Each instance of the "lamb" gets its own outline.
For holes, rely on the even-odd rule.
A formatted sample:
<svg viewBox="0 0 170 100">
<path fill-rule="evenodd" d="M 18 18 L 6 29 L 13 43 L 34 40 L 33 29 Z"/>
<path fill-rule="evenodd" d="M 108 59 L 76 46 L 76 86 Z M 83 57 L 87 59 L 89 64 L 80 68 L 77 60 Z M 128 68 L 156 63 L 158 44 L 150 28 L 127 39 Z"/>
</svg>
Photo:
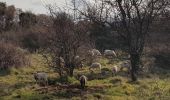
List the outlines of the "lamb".
<svg viewBox="0 0 170 100">
<path fill-rule="evenodd" d="M 35 79 L 37 84 L 42 84 L 46 86 L 48 85 L 48 77 L 46 73 L 42 72 L 37 72 L 35 73 L 34 74 L 34 79 Z"/>
<path fill-rule="evenodd" d="M 83 75 L 79 78 L 80 84 L 82 89 L 84 89 L 87 82 L 87 77 L 84 75 Z"/>
<path fill-rule="evenodd" d="M 117 57 L 117 56 L 114 50 L 105 50 L 104 52 L 104 56 L 109 57 Z"/>
<path fill-rule="evenodd" d="M 101 64 L 97 62 L 93 63 L 92 63 L 89 69 L 90 70 L 92 71 L 92 68 L 99 68 L 100 72 L 101 70 Z"/>
<path fill-rule="evenodd" d="M 112 71 L 112 76 L 117 74 L 118 70 L 118 67 L 117 66 L 113 66 Z"/>
</svg>

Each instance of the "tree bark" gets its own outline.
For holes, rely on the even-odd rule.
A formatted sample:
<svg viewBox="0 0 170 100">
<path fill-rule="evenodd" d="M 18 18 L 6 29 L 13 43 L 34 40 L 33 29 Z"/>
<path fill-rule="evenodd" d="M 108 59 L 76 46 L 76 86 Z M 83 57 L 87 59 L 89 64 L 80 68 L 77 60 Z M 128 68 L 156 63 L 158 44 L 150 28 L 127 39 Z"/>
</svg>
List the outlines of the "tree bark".
<svg viewBox="0 0 170 100">
<path fill-rule="evenodd" d="M 72 77 L 73 77 L 73 73 L 74 71 L 72 67 L 70 70 L 70 72 L 69 76 Z"/>
<path fill-rule="evenodd" d="M 138 53 L 134 53 L 130 54 L 131 56 L 131 75 L 132 81 L 137 81 L 138 79 L 138 71 L 140 63 L 140 54 Z"/>
<path fill-rule="evenodd" d="M 69 64 L 69 76 L 72 77 L 74 72 L 74 64 Z"/>
</svg>

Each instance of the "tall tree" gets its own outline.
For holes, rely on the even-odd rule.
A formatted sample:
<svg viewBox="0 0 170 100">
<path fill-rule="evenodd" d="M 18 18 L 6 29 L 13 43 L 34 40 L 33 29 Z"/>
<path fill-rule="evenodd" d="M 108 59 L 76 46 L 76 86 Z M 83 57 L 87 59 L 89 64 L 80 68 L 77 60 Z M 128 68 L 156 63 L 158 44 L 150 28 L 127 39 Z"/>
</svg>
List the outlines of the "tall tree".
<svg viewBox="0 0 170 100">
<path fill-rule="evenodd" d="M 137 79 L 138 71 L 140 63 L 140 59 L 142 54 L 145 43 L 145 39 L 149 31 L 149 28 L 151 24 L 155 17 L 156 17 L 169 5 L 169 1 L 165 0 L 97 0 L 99 1 L 93 0 L 93 3 L 91 3 L 85 2 L 86 6 L 86 10 L 85 11 L 79 10 L 84 16 L 88 18 L 92 21 L 96 23 L 106 25 L 104 24 L 110 25 L 110 27 L 118 32 L 120 36 L 124 38 L 128 45 L 128 51 L 131 57 L 131 75 L 132 81 L 136 81 Z"/>
<path fill-rule="evenodd" d="M 24 12 L 19 15 L 20 22 L 19 22 L 22 27 L 26 27 L 27 28 L 33 25 L 35 25 L 36 21 L 37 23 L 36 16 L 36 15 L 31 12 Z"/>
<path fill-rule="evenodd" d="M 12 27 L 13 21 L 15 14 L 15 10 L 16 12 L 15 6 L 11 5 L 12 6 L 8 6 L 5 11 L 6 27 L 5 29 L 8 30 Z"/>
<path fill-rule="evenodd" d="M 4 31 L 5 25 L 5 19 L 4 14 L 5 16 L 6 3 L 0 2 L 0 33 L 3 29 Z"/>
</svg>

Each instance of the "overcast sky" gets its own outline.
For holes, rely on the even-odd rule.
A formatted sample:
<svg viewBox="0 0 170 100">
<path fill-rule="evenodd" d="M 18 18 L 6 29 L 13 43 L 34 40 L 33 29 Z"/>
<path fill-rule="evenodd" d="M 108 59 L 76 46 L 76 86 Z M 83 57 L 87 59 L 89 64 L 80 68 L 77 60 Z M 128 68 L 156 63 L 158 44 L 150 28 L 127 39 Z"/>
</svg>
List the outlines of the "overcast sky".
<svg viewBox="0 0 170 100">
<path fill-rule="evenodd" d="M 16 8 L 21 8 L 23 11 L 30 10 L 34 13 L 41 14 L 45 14 L 49 11 L 43 6 L 46 4 L 56 4 L 56 5 L 61 7 L 65 5 L 66 4 L 65 2 L 69 3 L 71 1 L 69 0 L 0 0 L 0 2 L 6 2 L 7 5 L 15 5 Z"/>
</svg>

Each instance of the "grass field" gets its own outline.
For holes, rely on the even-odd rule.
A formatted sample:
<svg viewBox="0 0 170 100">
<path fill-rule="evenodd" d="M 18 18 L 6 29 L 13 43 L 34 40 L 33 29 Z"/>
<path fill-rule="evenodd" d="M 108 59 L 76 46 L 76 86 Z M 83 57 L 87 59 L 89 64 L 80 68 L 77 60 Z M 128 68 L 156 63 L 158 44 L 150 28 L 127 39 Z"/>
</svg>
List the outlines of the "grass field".
<svg viewBox="0 0 170 100">
<path fill-rule="evenodd" d="M 33 54 L 30 56 L 31 60 L 31 66 L 24 67 L 20 68 L 13 68 L 9 70 L 0 72 L 0 100 L 51 100 L 66 99 L 71 100 L 69 99 L 76 100 L 170 100 L 170 71 L 159 68 L 157 72 L 148 73 L 140 77 L 138 82 L 131 82 L 129 77 L 125 69 L 124 71 L 120 72 L 116 76 L 112 77 L 111 72 L 106 73 L 108 74 L 103 75 L 97 70 L 93 73 L 89 73 L 88 67 L 81 69 L 76 69 L 73 77 L 68 77 L 66 80 L 71 84 L 61 84 L 58 76 L 52 68 L 48 68 L 43 62 L 44 62 L 41 56 L 37 54 Z M 42 71 L 48 73 L 49 79 L 49 86 L 45 87 L 38 86 L 35 81 L 32 74 L 37 71 Z M 85 74 L 88 78 L 87 86 L 84 91 L 80 89 L 79 82 L 77 76 L 79 74 Z M 108 64 L 108 59 L 101 59 L 100 62 L 102 64 L 102 68 L 105 68 L 110 70 L 112 65 L 116 65 L 122 60 L 115 60 L 112 64 Z"/>
</svg>

